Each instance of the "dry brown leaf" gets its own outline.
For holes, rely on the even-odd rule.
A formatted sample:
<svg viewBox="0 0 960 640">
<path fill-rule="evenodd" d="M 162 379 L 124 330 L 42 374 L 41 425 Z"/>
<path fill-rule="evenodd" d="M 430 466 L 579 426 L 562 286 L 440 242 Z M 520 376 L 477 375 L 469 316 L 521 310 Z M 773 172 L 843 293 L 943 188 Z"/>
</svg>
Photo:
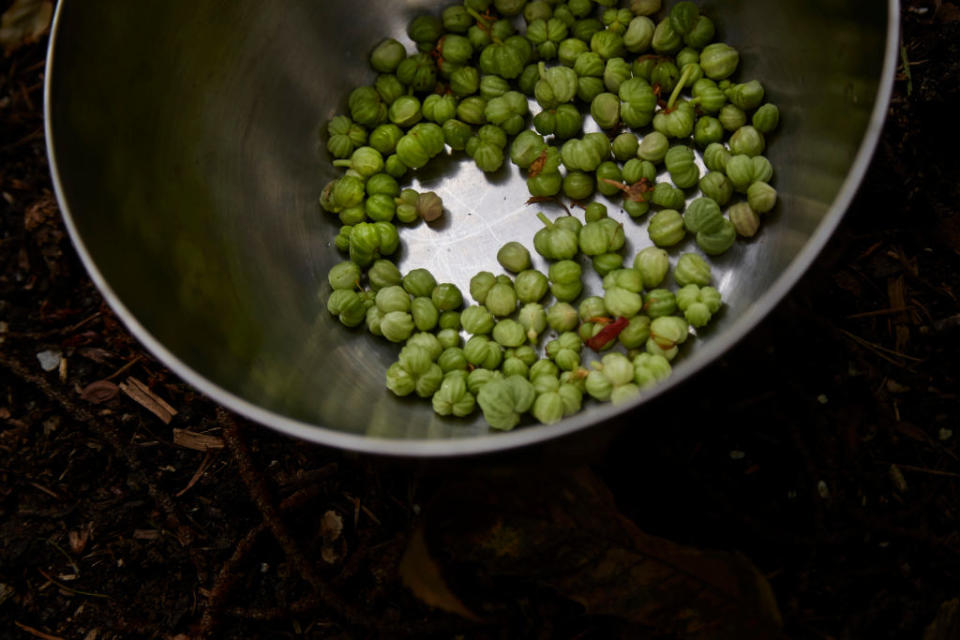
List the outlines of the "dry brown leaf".
<svg viewBox="0 0 960 640">
<path fill-rule="evenodd" d="M 417 527 L 413 533 L 399 565 L 399 574 L 403 583 L 416 597 L 429 606 L 457 615 L 470 620 L 477 621 L 478 617 L 464 605 L 462 601 L 451 591 L 443 577 L 439 567 L 431 556 L 426 544 L 423 527 Z"/>
<path fill-rule="evenodd" d="M 748 559 L 737 553 L 688 547 L 644 533 L 618 511 L 606 488 L 587 470 L 558 479 L 552 486 L 515 480 L 511 487 L 477 485 L 450 487 L 447 497 L 429 507 L 426 525 L 434 556 L 442 561 L 445 571 L 473 571 L 482 566 L 488 580 L 514 579 L 534 582 L 582 605 L 589 614 L 611 616 L 660 633 L 690 640 L 715 640 L 735 637 L 739 640 L 765 640 L 781 637 L 781 618 L 769 584 Z"/>
<path fill-rule="evenodd" d="M 942 604 L 938 612 L 936 619 L 926 628 L 923 636 L 923 640 L 956 640 L 960 635 L 960 598 L 955 598 Z"/>
<path fill-rule="evenodd" d="M 115 397 L 119 391 L 119 387 L 115 384 L 106 380 L 100 380 L 89 384 L 81 391 L 81 397 L 85 400 L 94 404 L 98 404 L 109 401 Z"/>
<path fill-rule="evenodd" d="M 45 33 L 49 28 L 53 11 L 53 2 L 49 0 L 15 0 L 12 6 L 0 17 L 0 44 L 8 54 L 20 47 L 35 41 Z"/>
<path fill-rule="evenodd" d="M 176 445 L 198 451 L 205 452 L 212 450 L 218 450 L 224 448 L 225 444 L 223 439 L 219 437 L 205 434 L 196 433 L 186 429 L 173 428 L 173 441 Z"/>
</svg>

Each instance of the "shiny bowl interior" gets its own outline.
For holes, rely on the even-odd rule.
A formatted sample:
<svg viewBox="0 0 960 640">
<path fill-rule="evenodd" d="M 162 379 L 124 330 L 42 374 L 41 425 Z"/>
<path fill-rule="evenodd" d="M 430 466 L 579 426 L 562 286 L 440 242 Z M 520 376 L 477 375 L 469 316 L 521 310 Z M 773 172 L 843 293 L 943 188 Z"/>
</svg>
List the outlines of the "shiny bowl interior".
<svg viewBox="0 0 960 640">
<path fill-rule="evenodd" d="M 217 401 L 268 426 L 306 440 L 362 451 L 415 456 L 472 454 L 516 447 L 580 430 L 624 412 L 673 387 L 745 336 L 803 273 L 834 229 L 861 179 L 877 141 L 891 89 L 896 56 L 897 1 L 853 0 L 704 1 L 701 6 L 717 21 L 722 38 L 742 51 L 741 79 L 760 78 L 782 112 L 782 126 L 768 147 L 781 202 L 754 241 L 740 242 L 714 265 L 714 274 L 728 306 L 701 339 L 691 341 L 671 380 L 625 407 L 595 405 L 555 426 L 528 425 L 508 433 L 490 433 L 480 417 L 465 421 L 436 417 L 428 402 L 394 398 L 384 387 L 384 374 L 398 347 L 341 326 L 324 311 L 326 272 L 340 257 L 331 244 L 339 224 L 317 206 L 318 193 L 333 174 L 323 146 L 323 124 L 344 109 L 347 92 L 374 77 L 365 64 L 368 49 L 387 33 L 406 41 L 403 27 L 415 13 L 445 5 L 431 0 L 188 1 L 60 0 L 47 68 L 47 141 L 57 192 L 72 238 L 93 279 L 132 332 L 175 372 Z M 422 226 L 402 231 L 401 269 L 423 266 L 466 291 L 469 277 L 482 268 L 496 270 L 495 249 L 508 240 L 530 241 L 538 225 L 522 179 L 514 166 L 488 179 L 470 163 L 450 158 L 420 172 L 414 185 L 439 191 L 449 211 L 440 229 Z M 644 229 L 615 207 L 612 214 L 626 221 L 631 255 L 650 243 Z"/>
</svg>

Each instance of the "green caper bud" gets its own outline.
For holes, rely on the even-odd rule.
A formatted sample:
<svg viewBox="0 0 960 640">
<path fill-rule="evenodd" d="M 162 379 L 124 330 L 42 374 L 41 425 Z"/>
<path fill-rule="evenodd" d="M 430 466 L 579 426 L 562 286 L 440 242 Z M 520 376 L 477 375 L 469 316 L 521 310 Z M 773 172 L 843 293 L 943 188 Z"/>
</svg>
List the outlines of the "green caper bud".
<svg viewBox="0 0 960 640">
<path fill-rule="evenodd" d="M 708 285 L 712 279 L 710 266 L 702 257 L 697 254 L 691 253 L 681 255 L 674 270 L 674 279 L 681 287 L 691 284 L 702 286 Z"/>
<path fill-rule="evenodd" d="M 396 68 L 406 57 L 406 51 L 402 44 L 392 38 L 387 38 L 380 42 L 372 51 L 370 55 L 369 61 L 372 67 L 377 71 L 381 73 L 392 73 Z"/>
<path fill-rule="evenodd" d="M 762 106 L 753 114 L 752 121 L 753 127 L 763 134 L 768 134 L 775 130 L 779 124 L 780 115 L 778 107 L 770 102 Z"/>
<path fill-rule="evenodd" d="M 724 206 L 731 200 L 733 193 L 733 185 L 724 173 L 714 171 L 709 172 L 700 180 L 699 185 L 701 192 L 707 197 L 713 200 L 720 206 Z"/>
<path fill-rule="evenodd" d="M 668 254 L 664 250 L 657 247 L 647 247 L 639 252 L 634 260 L 633 267 L 640 275 L 642 279 L 644 288 L 649 290 L 660 285 L 665 277 L 669 269 L 669 259 Z"/>
<path fill-rule="evenodd" d="M 493 329 L 492 334 L 493 339 L 499 344 L 504 347 L 516 347 L 522 345 L 526 339 L 526 332 L 523 325 L 518 321 L 508 318 L 504 318 L 496 323 Z"/>
<path fill-rule="evenodd" d="M 384 314 L 381 320 L 380 327 L 383 336 L 392 342 L 403 342 L 408 339 L 415 329 L 415 325 L 411 314 L 401 311 L 393 311 Z"/>
<path fill-rule="evenodd" d="M 558 332 L 572 331 L 577 325 L 579 318 L 577 310 L 573 306 L 566 302 L 558 302 L 549 308 L 547 312 L 547 322 L 551 329 Z"/>
<path fill-rule="evenodd" d="M 487 308 L 481 305 L 471 305 L 462 311 L 460 317 L 460 322 L 464 330 L 475 335 L 482 335 L 490 333 L 494 327 L 495 321 L 493 316 Z"/>
<path fill-rule="evenodd" d="M 362 274 L 360 267 L 351 261 L 344 261 L 332 267 L 328 273 L 328 282 L 333 289 L 347 289 L 351 290 L 356 287 Z"/>
<path fill-rule="evenodd" d="M 695 233 L 702 231 L 711 232 L 717 229 L 723 219 L 723 214 L 718 204 L 710 198 L 703 197 L 697 199 L 690 203 L 683 215 L 685 227 L 688 231 Z"/>
<path fill-rule="evenodd" d="M 488 292 L 484 304 L 495 317 L 503 317 L 511 315 L 516 309 L 517 301 L 517 296 L 513 287 L 502 283 L 497 283 L 492 286 Z"/>
<path fill-rule="evenodd" d="M 432 274 L 427 270 L 422 268 L 418 268 L 410 271 L 403 279 L 402 285 L 405 290 L 410 294 L 417 297 L 430 296 L 436 286 L 436 281 Z"/>
<path fill-rule="evenodd" d="M 670 362 L 662 356 L 658 355 L 652 355 L 648 353 L 640 353 L 633 360 L 635 375 L 635 383 L 642 389 L 648 388 L 669 377 L 671 370 Z"/>
<path fill-rule="evenodd" d="M 511 241 L 503 245 L 497 253 L 497 261 L 507 270 L 515 274 L 530 268 L 531 263 L 529 251 L 520 243 L 515 241 Z"/>
<path fill-rule="evenodd" d="M 657 164 L 663 161 L 670 147 L 669 141 L 665 135 L 659 132 L 655 131 L 646 135 L 639 144 L 637 154 L 638 158 Z"/>
<path fill-rule="evenodd" d="M 729 141 L 731 153 L 735 155 L 741 154 L 753 157 L 762 154 L 765 148 L 765 140 L 763 135 L 756 129 L 752 126 L 746 124 L 734 132 Z"/>
<path fill-rule="evenodd" d="M 648 227 L 648 233 L 652 242 L 659 247 L 670 247 L 675 245 L 682 241 L 686 232 L 682 215 L 678 211 L 671 209 L 664 209 L 655 214 L 650 220 Z"/>
<path fill-rule="evenodd" d="M 372 265 L 367 274 L 371 286 L 375 291 L 385 287 L 402 284 L 402 276 L 399 270 L 393 262 L 385 259 L 378 259 Z"/>
<path fill-rule="evenodd" d="M 549 284 L 546 276 L 540 272 L 532 269 L 527 269 L 517 274 L 514 286 L 518 300 L 523 303 L 539 302 L 547 292 Z"/>
<path fill-rule="evenodd" d="M 760 224 L 760 220 L 757 214 L 750 206 L 748 202 L 740 202 L 730 207 L 727 214 L 738 234 L 744 237 L 753 237 L 757 232 Z"/>
<path fill-rule="evenodd" d="M 724 43 L 714 43 L 708 45 L 701 51 L 700 58 L 700 64 L 706 76 L 713 80 L 721 80 L 727 78 L 733 74 L 739 64 L 739 54 L 736 49 Z"/>
<path fill-rule="evenodd" d="M 436 327 L 439 317 L 439 312 L 429 297 L 417 297 L 411 302 L 410 311 L 416 327 L 418 331 L 429 331 Z"/>
<path fill-rule="evenodd" d="M 697 232 L 696 237 L 696 241 L 698 245 L 703 251 L 709 255 L 719 255 L 727 251 L 733 244 L 736 239 L 736 231 L 731 221 L 725 218 L 723 218 L 719 227 L 708 231 L 704 230 Z"/>
<path fill-rule="evenodd" d="M 765 182 L 755 182 L 747 189 L 747 200 L 751 209 L 759 214 L 767 213 L 773 209 L 776 204 L 777 198 L 777 194 L 776 190 Z"/>
</svg>

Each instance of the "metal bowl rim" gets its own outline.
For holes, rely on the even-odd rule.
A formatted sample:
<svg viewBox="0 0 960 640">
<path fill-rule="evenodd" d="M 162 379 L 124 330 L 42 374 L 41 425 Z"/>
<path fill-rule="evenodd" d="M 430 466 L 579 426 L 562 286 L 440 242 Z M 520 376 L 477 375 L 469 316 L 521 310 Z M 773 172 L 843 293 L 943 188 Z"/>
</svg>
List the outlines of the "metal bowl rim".
<svg viewBox="0 0 960 640">
<path fill-rule="evenodd" d="M 220 387 L 195 370 L 170 351 L 140 323 L 112 288 L 96 265 L 79 233 L 63 191 L 56 155 L 51 112 L 51 96 L 57 37 L 60 31 L 63 8 L 70 0 L 61 0 L 57 6 L 51 28 L 44 75 L 44 123 L 47 155 L 55 194 L 68 232 L 84 267 L 108 303 L 130 332 L 156 357 L 182 379 L 218 403 L 245 417 L 285 434 L 318 444 L 364 453 L 399 457 L 430 458 L 478 455 L 524 447 L 568 435 L 628 412 L 671 389 L 713 362 L 740 340 L 774 308 L 806 271 L 819 254 L 835 230 L 855 195 L 869 166 L 881 134 L 893 88 L 898 58 L 900 0 L 888 0 L 887 35 L 883 69 L 873 110 L 860 147 L 843 184 L 827 213 L 801 251 L 767 291 L 725 332 L 706 341 L 695 356 L 676 367 L 670 379 L 622 406 L 605 405 L 587 415 L 584 411 L 555 425 L 539 425 L 500 434 L 447 439 L 389 439 L 349 433 L 293 419 L 262 408 Z"/>
</svg>

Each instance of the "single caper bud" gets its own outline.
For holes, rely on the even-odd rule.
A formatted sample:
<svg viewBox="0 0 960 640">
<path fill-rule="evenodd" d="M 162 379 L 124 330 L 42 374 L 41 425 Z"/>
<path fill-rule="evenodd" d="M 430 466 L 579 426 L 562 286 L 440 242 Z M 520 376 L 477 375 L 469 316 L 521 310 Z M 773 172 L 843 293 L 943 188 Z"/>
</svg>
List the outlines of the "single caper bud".
<svg viewBox="0 0 960 640">
<path fill-rule="evenodd" d="M 486 296 L 485 305 L 494 316 L 499 317 L 509 316 L 516 310 L 517 300 L 516 292 L 512 286 L 501 283 L 496 283 L 491 287 Z"/>
<path fill-rule="evenodd" d="M 777 198 L 777 191 L 765 182 L 755 182 L 747 189 L 747 200 L 751 209 L 759 214 L 767 213 L 773 209 L 776 204 Z"/>
<path fill-rule="evenodd" d="M 332 289 L 354 289 L 358 284 L 362 273 L 360 267 L 351 261 L 344 261 L 332 267 L 328 273 L 328 281 Z"/>
<path fill-rule="evenodd" d="M 415 325 L 411 314 L 401 311 L 393 311 L 384 314 L 381 320 L 380 327 L 383 336 L 392 342 L 403 342 L 408 339 L 415 329 Z"/>
<path fill-rule="evenodd" d="M 476 395 L 483 386 L 490 381 L 503 379 L 502 373 L 482 368 L 477 368 L 470 372 L 467 378 L 467 385 L 470 392 Z"/>
<path fill-rule="evenodd" d="M 505 347 L 517 347 L 524 343 L 526 339 L 526 333 L 523 325 L 518 321 L 508 318 L 504 318 L 497 322 L 493 329 L 492 334 L 493 339 L 499 344 Z"/>
<path fill-rule="evenodd" d="M 414 296 L 420 297 L 424 296 L 429 297 L 436 286 L 436 281 L 432 274 L 427 270 L 422 268 L 412 269 L 403 279 L 402 286 L 407 292 Z"/>
<path fill-rule="evenodd" d="M 738 130 L 742 127 L 746 125 L 747 119 L 745 112 L 739 108 L 732 104 L 726 104 L 720 111 L 717 117 L 719 121 L 725 130 L 733 132 Z"/>
<path fill-rule="evenodd" d="M 511 241 L 503 245 L 499 250 L 497 254 L 497 259 L 503 268 L 513 273 L 518 273 L 529 268 L 531 264 L 529 251 L 520 243 L 515 241 Z"/>
<path fill-rule="evenodd" d="M 752 157 L 762 154 L 765 148 L 765 143 L 764 136 L 756 129 L 753 126 L 745 125 L 736 130 L 731 137 L 729 142 L 731 153 L 736 154 L 742 154 Z"/>
<path fill-rule="evenodd" d="M 748 202 L 740 202 L 730 207 L 727 214 L 738 234 L 745 237 L 753 237 L 757 232 L 760 224 L 760 220 L 757 214 L 750 206 Z"/>
<path fill-rule="evenodd" d="M 642 296 L 639 294 L 620 287 L 613 287 L 606 290 L 604 297 L 604 303 L 609 312 L 615 316 L 620 317 L 630 318 L 636 315 L 640 311 L 643 306 Z"/>
<path fill-rule="evenodd" d="M 564 415 L 564 403 L 562 398 L 558 392 L 549 392 L 538 395 L 535 400 L 531 411 L 534 417 L 540 422 L 544 424 L 553 424 L 561 420 Z"/>
<path fill-rule="evenodd" d="M 665 277 L 669 269 L 669 261 L 668 254 L 664 250 L 657 247 L 647 247 L 639 252 L 634 260 L 633 267 L 640 275 L 645 289 L 652 289 L 660 285 Z"/>
<path fill-rule="evenodd" d="M 648 233 L 652 242 L 659 247 L 670 247 L 675 245 L 682 241 L 686 232 L 682 215 L 678 211 L 671 209 L 664 209 L 655 214 L 650 220 L 648 226 Z"/>
<path fill-rule="evenodd" d="M 618 337 L 619 342 L 627 349 L 633 349 L 638 348 L 644 345 L 649 337 L 651 319 L 645 315 L 636 315 L 630 319 L 628 324 L 621 332 Z"/>
<path fill-rule="evenodd" d="M 691 253 L 681 255 L 674 270 L 674 279 L 681 287 L 691 284 L 702 286 L 708 285 L 712 279 L 710 266 L 702 257 L 697 254 Z"/>
<path fill-rule="evenodd" d="M 711 144 L 723 142 L 725 131 L 719 119 L 709 116 L 703 116 L 697 120 L 694 130 L 694 142 L 699 148 L 704 149 Z"/>
<path fill-rule="evenodd" d="M 703 231 L 708 233 L 713 232 L 718 229 L 723 219 L 722 211 L 719 205 L 711 199 L 706 197 L 697 198 L 697 199 L 690 203 L 683 215 L 685 228 L 689 231 L 695 233 Z"/>
<path fill-rule="evenodd" d="M 610 400 L 613 405 L 621 405 L 627 403 L 639 394 L 640 388 L 636 385 L 632 383 L 628 383 L 614 388 L 611 394 Z"/>
<path fill-rule="evenodd" d="M 584 218 L 587 223 L 594 222 L 607 217 L 607 207 L 601 203 L 597 202 L 590 202 L 585 209 Z"/>
<path fill-rule="evenodd" d="M 511 430 L 521 421 L 521 415 L 532 407 L 536 397 L 536 393 L 531 383 L 519 376 L 510 376 L 505 379 L 493 379 L 480 387 L 477 397 L 477 402 L 481 408 L 485 419 L 492 428 L 499 430 Z"/>
<path fill-rule="evenodd" d="M 413 317 L 414 323 L 418 331 L 430 331 L 436 327 L 439 317 L 439 312 L 430 298 L 422 297 L 417 297 L 411 302 L 410 311 Z"/>
<path fill-rule="evenodd" d="M 642 389 L 648 388 L 669 377 L 671 370 L 670 362 L 662 356 L 658 355 L 652 355 L 648 353 L 641 353 L 634 358 L 633 362 L 635 373 L 635 383 Z"/>
<path fill-rule="evenodd" d="M 702 230 L 696 233 L 696 241 L 698 245 L 703 251 L 709 255 L 719 255 L 725 252 L 732 246 L 736 239 L 736 231 L 731 221 L 725 218 L 723 218 L 719 227 L 710 231 Z"/>
<path fill-rule="evenodd" d="M 677 145 L 670 148 L 664 158 L 665 165 L 670 174 L 671 178 L 676 186 L 681 189 L 688 189 L 696 185 L 699 179 L 699 169 L 696 165 L 693 151 L 689 147 Z"/>
<path fill-rule="evenodd" d="M 590 322 L 598 318 L 605 317 L 608 313 L 602 297 L 596 296 L 588 296 L 581 301 L 578 308 L 578 312 L 581 322 Z"/>
<path fill-rule="evenodd" d="M 613 271 L 622 267 L 623 263 L 623 255 L 613 252 L 609 252 L 597 255 L 591 257 L 593 269 L 602 277 Z"/>
<path fill-rule="evenodd" d="M 669 141 L 665 135 L 657 131 L 653 131 L 645 136 L 638 146 L 637 157 L 651 162 L 657 164 L 663 161 L 670 147 Z"/>
<path fill-rule="evenodd" d="M 662 316 L 654 319 L 651 323 L 650 334 L 648 345 L 652 342 L 661 349 L 668 350 L 676 347 L 686 341 L 689 334 L 689 325 L 685 319 L 674 316 Z"/>
<path fill-rule="evenodd" d="M 437 359 L 437 363 L 443 372 L 454 371 L 458 369 L 463 370 L 467 370 L 467 358 L 460 347 L 446 347 Z"/>
<path fill-rule="evenodd" d="M 733 193 L 733 185 L 724 173 L 716 171 L 709 172 L 700 180 L 699 185 L 701 192 L 707 197 L 713 200 L 720 206 L 724 206 L 731 200 Z"/>
<path fill-rule="evenodd" d="M 753 114 L 752 121 L 753 127 L 763 134 L 768 134 L 775 130 L 779 124 L 780 115 L 778 107 L 770 102 L 762 106 Z"/>
<path fill-rule="evenodd" d="M 518 320 L 526 332 L 527 339 L 532 343 L 536 343 L 541 333 L 546 329 L 547 323 L 546 314 L 541 304 L 535 302 L 531 302 L 524 305 L 520 310 L 518 316 Z"/>
<path fill-rule="evenodd" d="M 411 304 L 410 296 L 401 286 L 390 286 L 380 289 L 376 294 L 375 302 L 378 308 L 385 314 L 394 311 L 409 311 Z"/>
<path fill-rule="evenodd" d="M 406 51 L 402 44 L 392 38 L 387 38 L 382 41 L 372 50 L 369 60 L 372 67 L 377 71 L 381 73 L 392 73 L 396 68 L 406 57 Z"/>
<path fill-rule="evenodd" d="M 579 318 L 577 311 L 573 306 L 566 302 L 558 302 L 549 308 L 547 312 L 547 322 L 551 329 L 558 332 L 572 331 L 577 325 Z"/>
<path fill-rule="evenodd" d="M 514 286 L 518 300 L 523 303 L 539 302 L 548 291 L 549 284 L 546 276 L 540 272 L 532 269 L 527 269 L 517 274 Z"/>
<path fill-rule="evenodd" d="M 612 144 L 612 150 L 615 158 L 620 162 L 625 162 L 630 159 L 635 158 L 639 147 L 639 141 L 636 134 L 625 132 L 618 135 L 614 140 Z"/>
<path fill-rule="evenodd" d="M 732 47 L 724 43 L 714 43 L 708 45 L 701 51 L 700 58 L 700 64 L 708 78 L 715 80 L 721 80 L 727 78 L 733 74 L 739 64 L 739 53 Z"/>
<path fill-rule="evenodd" d="M 704 163 L 709 171 L 724 172 L 731 157 L 731 155 L 724 145 L 718 143 L 714 143 L 707 146 L 703 154 Z"/>
</svg>

